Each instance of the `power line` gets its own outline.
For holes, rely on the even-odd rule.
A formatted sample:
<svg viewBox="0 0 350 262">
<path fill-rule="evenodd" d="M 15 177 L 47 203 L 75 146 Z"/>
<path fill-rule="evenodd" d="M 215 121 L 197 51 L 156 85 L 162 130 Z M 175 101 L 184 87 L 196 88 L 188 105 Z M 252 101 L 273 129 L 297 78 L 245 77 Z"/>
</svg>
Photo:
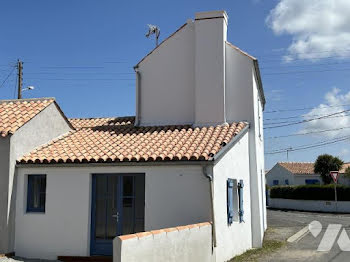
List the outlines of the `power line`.
<svg viewBox="0 0 350 262">
<path fill-rule="evenodd" d="M 50 80 L 57 81 L 114 81 L 125 80 L 127 81 L 132 80 L 136 80 L 133 78 L 113 78 L 27 78 L 25 79 L 34 80 L 45 80 L 52 81 Z"/>
<path fill-rule="evenodd" d="M 270 118 L 264 119 L 265 121 L 280 120 L 293 119 L 307 116 L 307 114 L 302 114 L 300 115 L 296 115 L 287 117 L 275 118 Z M 313 115 L 308 115 L 308 117 L 316 117 L 323 116 L 325 115 L 319 114 L 315 114 Z M 271 123 L 266 123 L 269 124 L 273 124 Z"/>
<path fill-rule="evenodd" d="M 292 65 L 286 64 L 282 65 L 278 65 L 265 67 L 266 66 L 260 67 L 258 68 L 263 69 L 269 69 L 274 68 L 272 69 L 279 68 L 277 69 L 284 68 L 297 68 L 308 67 L 312 67 L 328 65 L 335 65 L 346 64 L 350 64 L 350 62 L 338 62 L 334 63 L 326 63 L 310 64 Z"/>
<path fill-rule="evenodd" d="M 262 75 L 280 75 L 293 74 L 297 74 L 314 73 L 328 72 L 343 71 L 350 71 L 350 68 L 343 68 L 345 69 L 328 70 L 320 70 L 304 71 L 297 71 L 281 72 L 265 73 Z"/>
<path fill-rule="evenodd" d="M 318 142 L 320 143 L 301 145 L 303 146 L 299 146 L 296 148 L 288 148 L 280 149 L 268 152 L 264 153 L 268 155 L 284 153 L 288 151 L 288 152 L 304 150 L 314 148 L 320 147 L 331 144 L 337 143 L 350 139 L 350 136 L 346 136 L 336 139 L 329 140 Z"/>
<path fill-rule="evenodd" d="M 266 127 L 263 129 L 268 129 L 284 127 L 294 125 L 300 124 L 313 121 L 316 120 L 325 119 L 323 118 L 328 118 L 328 117 L 343 113 L 348 112 L 350 111 L 350 108 L 349 110 L 345 110 L 338 112 L 322 116 L 323 117 L 319 117 L 311 119 L 304 120 L 291 123 L 279 125 L 276 126 Z"/>
<path fill-rule="evenodd" d="M 304 107 L 286 109 L 272 110 L 263 112 L 266 114 L 273 113 L 288 112 L 293 111 L 297 111 L 310 110 L 315 108 L 317 106 L 312 107 Z M 334 108 L 339 107 L 350 106 L 350 104 L 344 104 L 340 105 L 323 105 L 322 109 L 323 108 Z"/>
<path fill-rule="evenodd" d="M 350 127 L 350 126 L 346 126 L 348 127 L 343 127 L 339 128 L 329 129 L 317 131 L 314 131 L 302 133 L 293 134 L 278 136 L 269 137 L 265 138 L 265 140 L 272 139 L 284 138 L 296 136 L 300 136 L 312 134 L 316 134 L 328 132 L 337 131 L 345 129 L 349 129 Z"/>
<path fill-rule="evenodd" d="M 43 66 L 45 67 L 41 67 L 39 68 L 48 69 L 102 69 L 105 67 L 101 66 Z"/>
<path fill-rule="evenodd" d="M 16 68 L 17 67 L 13 67 L 13 69 L 11 71 L 3 81 L 0 85 L 0 88 L 2 88 L 5 83 L 8 79 L 13 73 Z"/>
<path fill-rule="evenodd" d="M 275 125 L 280 124 L 291 123 L 295 123 L 295 121 L 281 121 L 279 122 L 273 122 L 263 124 L 265 125 Z M 333 118 L 344 117 L 350 116 L 350 114 L 347 114 L 343 115 L 337 115 L 328 117 L 327 115 L 322 115 L 325 116 L 325 119 Z M 311 119 L 307 119 L 305 120 L 309 120 L 312 119 L 313 121 L 313 118 L 309 118 Z"/>
</svg>

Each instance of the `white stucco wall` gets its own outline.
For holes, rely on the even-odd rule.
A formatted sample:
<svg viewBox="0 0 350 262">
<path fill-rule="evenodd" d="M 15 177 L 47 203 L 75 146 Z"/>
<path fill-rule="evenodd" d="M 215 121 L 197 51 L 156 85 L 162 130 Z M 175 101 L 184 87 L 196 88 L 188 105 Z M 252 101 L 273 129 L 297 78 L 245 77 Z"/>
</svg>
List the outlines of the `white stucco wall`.
<svg viewBox="0 0 350 262">
<path fill-rule="evenodd" d="M 320 184 L 324 184 L 323 183 L 321 176 L 316 174 L 295 174 L 297 175 L 292 175 L 294 176 L 294 180 L 293 185 L 306 185 L 305 179 L 316 179 L 320 181 Z"/>
<path fill-rule="evenodd" d="M 273 181 L 278 179 L 279 183 L 278 185 L 285 185 L 285 180 L 287 180 L 288 178 L 289 184 L 289 185 L 293 185 L 295 183 L 294 179 L 294 175 L 286 169 L 277 163 L 266 175 L 266 184 L 269 186 L 273 186 Z"/>
<path fill-rule="evenodd" d="M 246 121 L 250 123 L 249 138 L 249 143 L 251 188 L 256 189 L 251 191 L 251 199 L 258 199 L 252 202 L 253 247 L 260 247 L 262 243 L 264 232 L 267 227 L 266 214 L 264 162 L 264 146 L 262 101 L 259 94 L 253 60 L 252 59 L 226 43 L 226 117 L 228 122 L 239 121 Z"/>
<path fill-rule="evenodd" d="M 235 144 L 235 146 L 213 167 L 214 195 L 215 228 L 217 245 L 216 252 L 216 261 L 221 262 L 228 261 L 233 257 L 244 252 L 252 247 L 251 202 L 252 204 L 251 197 L 250 170 L 249 163 L 249 135 L 248 133 Z M 230 225 L 228 225 L 227 216 L 227 178 L 238 179 L 238 183 L 241 178 L 244 183 L 244 194 L 243 198 L 244 212 L 244 222 L 235 221 Z"/>
<path fill-rule="evenodd" d="M 212 250 L 212 226 L 208 223 L 202 223 L 204 224 L 185 226 L 177 229 L 175 228 L 157 231 L 158 232 L 148 232 L 142 236 L 130 235 L 127 239 L 123 240 L 118 237 L 113 241 L 113 262 L 141 262 L 170 261 L 193 262 L 197 261 L 204 262 L 215 262 Z"/>
<path fill-rule="evenodd" d="M 57 255 L 76 256 L 90 256 L 90 248 L 91 186 L 92 173 L 145 173 L 145 230 L 150 230 L 197 223 L 211 220 L 209 186 L 208 179 L 203 175 L 201 166 L 174 166 L 140 166 L 136 167 L 108 166 L 73 167 L 41 167 L 31 168 L 23 166 L 18 169 L 18 184 L 16 214 L 16 232 L 15 251 L 17 255 L 32 258 L 55 259 Z M 46 214 L 26 214 L 26 178 L 28 174 L 47 174 L 46 209 Z"/>
<path fill-rule="evenodd" d="M 208 124 L 225 123 L 225 44 L 227 32 L 227 22 L 226 13 L 219 11 L 207 13 L 197 13 L 195 21 L 188 20 L 185 26 L 180 29 L 167 39 L 142 61 L 138 65 L 139 78 L 138 83 L 137 101 L 139 101 L 139 106 L 136 114 L 140 121 L 140 125 L 188 124 L 204 125 Z"/>
<path fill-rule="evenodd" d="M 1 246 L 3 246 L 3 252 L 12 252 L 14 249 L 14 224 L 15 216 L 14 212 L 15 206 L 16 183 L 15 178 L 15 164 L 17 159 L 24 154 L 29 152 L 38 146 L 44 144 L 53 139 L 67 132 L 71 129 L 67 122 L 61 114 L 55 104 L 52 103 L 27 123 L 17 130 L 14 134 L 9 136 L 10 145 L 7 152 L 8 156 L 7 180 L 6 179 L 2 180 L 2 184 L 7 181 L 6 197 L 7 202 L 3 212 L 6 217 L 6 224 L 2 224 L 0 227 L 7 227 L 9 231 L 7 235 L 1 235 Z"/>
<path fill-rule="evenodd" d="M 331 212 L 350 213 L 350 201 L 338 201 L 337 204 L 333 201 L 308 200 L 281 199 L 279 198 L 269 198 L 269 207 L 281 209 L 286 209 L 306 211 L 327 212 Z"/>
<path fill-rule="evenodd" d="M 139 64 L 140 80 L 140 112 L 138 112 L 140 119 L 140 124 L 145 125 L 179 123 L 181 124 L 192 123 L 194 119 L 194 26 L 192 21 L 159 46 L 152 54 L 147 57 Z"/>
</svg>

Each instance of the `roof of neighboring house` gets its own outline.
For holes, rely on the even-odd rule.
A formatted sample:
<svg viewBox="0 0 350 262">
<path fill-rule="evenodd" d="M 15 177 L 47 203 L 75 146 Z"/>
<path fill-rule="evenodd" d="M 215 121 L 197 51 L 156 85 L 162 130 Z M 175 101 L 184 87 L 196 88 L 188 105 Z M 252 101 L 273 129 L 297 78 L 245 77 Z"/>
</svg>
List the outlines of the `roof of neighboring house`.
<svg viewBox="0 0 350 262">
<path fill-rule="evenodd" d="M 310 162 L 278 162 L 278 164 L 286 169 L 292 173 L 297 174 L 314 174 L 314 163 Z"/>
<path fill-rule="evenodd" d="M 341 173 L 345 173 L 346 170 L 349 166 L 350 168 L 350 163 L 344 163 L 342 167 L 339 172 Z"/>
<path fill-rule="evenodd" d="M 31 99 L 9 100 L 0 100 L 0 136 L 5 137 L 10 134 L 12 134 L 42 111 L 43 110 L 52 103 L 56 100 L 53 98 L 42 98 L 40 99 Z"/>
<path fill-rule="evenodd" d="M 297 174 L 314 174 L 314 163 L 312 162 L 278 162 L 278 164 L 286 169 L 292 173 Z M 345 173 L 346 168 L 350 167 L 350 163 L 344 163 L 342 167 L 339 172 L 340 173 Z"/>
<path fill-rule="evenodd" d="M 134 117 L 124 117 L 118 118 L 72 119 L 70 120 L 77 129 L 70 132 L 36 149 L 18 161 L 23 164 L 40 163 L 46 164 L 51 163 L 80 163 L 132 161 L 150 161 L 209 160 L 222 149 L 238 134 L 249 124 L 242 122 L 206 127 L 193 127 L 188 125 L 164 126 L 134 127 Z"/>
</svg>

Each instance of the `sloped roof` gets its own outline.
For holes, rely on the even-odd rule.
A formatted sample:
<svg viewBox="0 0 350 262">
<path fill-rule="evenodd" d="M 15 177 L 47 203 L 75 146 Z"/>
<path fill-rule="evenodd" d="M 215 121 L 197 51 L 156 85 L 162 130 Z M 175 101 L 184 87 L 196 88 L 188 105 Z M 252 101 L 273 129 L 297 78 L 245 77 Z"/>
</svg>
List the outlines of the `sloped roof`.
<svg viewBox="0 0 350 262">
<path fill-rule="evenodd" d="M 31 99 L 9 100 L 4 100 L 0 101 L 0 136 L 5 137 L 10 134 L 12 134 L 42 111 L 43 110 L 52 103 L 56 100 L 53 98 L 42 98 L 40 99 Z"/>
<path fill-rule="evenodd" d="M 151 161 L 208 160 L 221 150 L 238 134 L 247 126 L 247 123 L 242 122 L 206 127 L 193 127 L 188 125 L 172 126 L 163 126 L 135 127 L 133 123 L 135 118 L 128 117 L 111 119 L 110 118 L 86 119 L 71 119 L 72 123 L 77 129 L 66 134 L 36 149 L 32 152 L 20 159 L 19 162 L 24 164 L 37 163 L 80 163 L 132 161 Z"/>
<path fill-rule="evenodd" d="M 278 164 L 286 169 L 292 173 L 297 174 L 314 174 L 314 163 L 310 162 L 279 162 Z"/>
<path fill-rule="evenodd" d="M 100 127 L 105 126 L 103 127 L 111 126 L 130 125 L 134 124 L 135 118 L 136 117 L 131 116 L 127 116 L 127 117 L 107 118 L 108 117 L 102 118 L 73 118 L 69 119 L 70 123 L 72 124 L 74 128 L 78 129 L 83 128 L 87 128 Z"/>
<path fill-rule="evenodd" d="M 278 162 L 278 164 L 286 169 L 291 172 L 295 174 L 314 174 L 314 163 L 312 162 Z M 344 163 L 342 167 L 339 171 L 339 173 L 344 173 L 347 167 L 350 167 L 350 163 Z"/>
</svg>

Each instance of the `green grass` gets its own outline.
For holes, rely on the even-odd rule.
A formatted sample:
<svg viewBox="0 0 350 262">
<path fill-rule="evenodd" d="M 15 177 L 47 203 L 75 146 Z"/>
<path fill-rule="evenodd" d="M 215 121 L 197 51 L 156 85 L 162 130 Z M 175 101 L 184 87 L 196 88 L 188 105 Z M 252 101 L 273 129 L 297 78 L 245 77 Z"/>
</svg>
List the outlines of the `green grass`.
<svg viewBox="0 0 350 262">
<path fill-rule="evenodd" d="M 251 262 L 256 261 L 263 256 L 267 254 L 269 254 L 281 248 L 285 245 L 285 242 L 272 240 L 265 240 L 263 244 L 262 248 L 253 249 L 249 250 L 241 255 L 235 257 L 228 262 L 247 262 L 245 261 Z"/>
</svg>

